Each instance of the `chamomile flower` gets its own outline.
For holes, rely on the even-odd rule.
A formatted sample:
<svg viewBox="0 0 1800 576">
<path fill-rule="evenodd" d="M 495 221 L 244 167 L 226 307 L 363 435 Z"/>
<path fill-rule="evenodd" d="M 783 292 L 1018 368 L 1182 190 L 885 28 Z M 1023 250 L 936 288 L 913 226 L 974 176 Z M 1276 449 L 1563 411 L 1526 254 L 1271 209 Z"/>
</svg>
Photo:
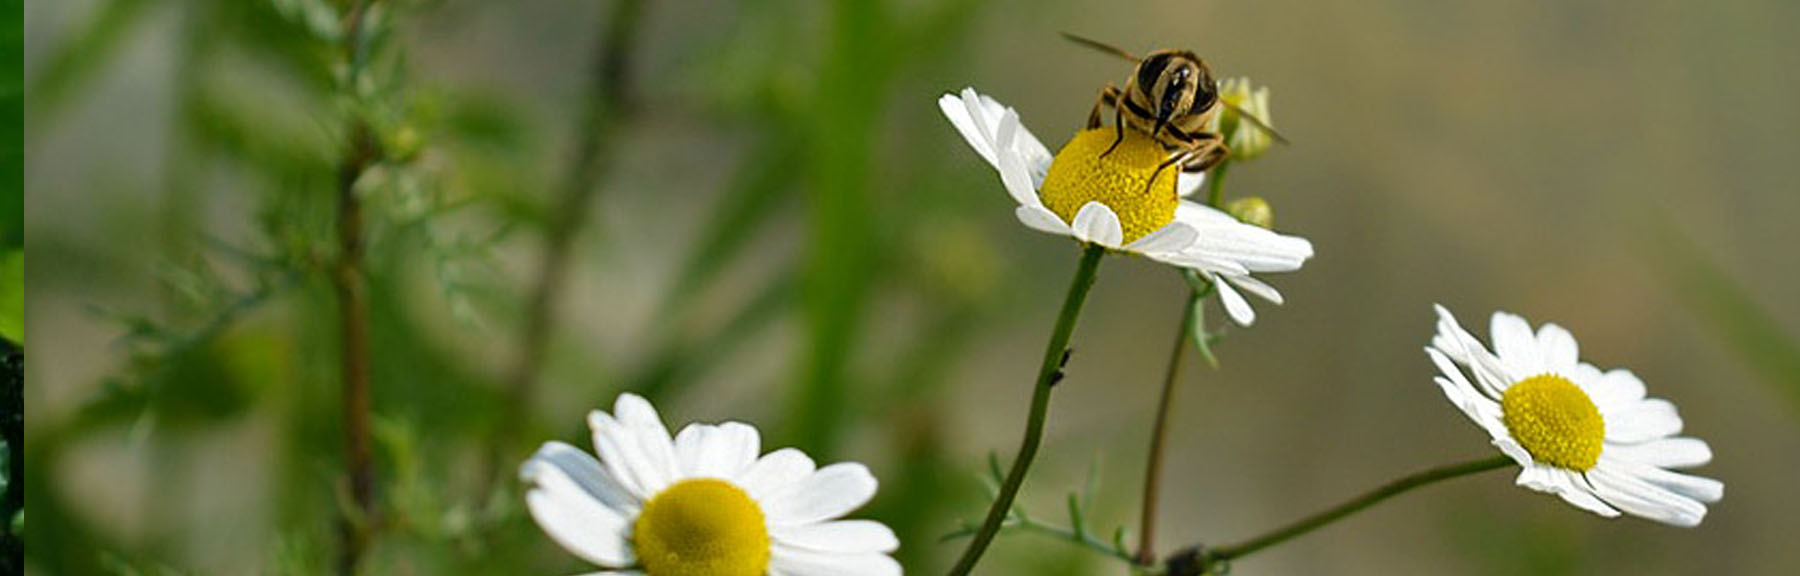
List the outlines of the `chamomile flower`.
<svg viewBox="0 0 1800 576">
<path fill-rule="evenodd" d="M 1108 153 L 1118 135 L 1113 128 L 1088 129 L 1076 134 L 1055 156 L 1021 124 L 1015 111 L 969 88 L 958 94 L 946 94 L 938 100 L 943 113 L 981 157 L 998 170 L 1005 189 L 1018 205 L 1014 215 L 1028 227 L 1195 270 L 1215 285 L 1230 316 L 1241 325 L 1254 322 L 1255 312 L 1237 290 L 1243 290 L 1280 305 L 1282 297 L 1274 288 L 1253 277 L 1251 273 L 1295 271 L 1313 254 L 1311 242 L 1242 223 L 1223 212 L 1183 198 L 1200 188 L 1204 175 L 1184 173 L 1173 167 L 1157 172 L 1157 167 L 1170 157 L 1160 144 L 1134 130 L 1125 130 L 1123 140 Z"/>
<path fill-rule="evenodd" d="M 878 484 L 864 465 L 845 462 L 819 468 L 800 450 L 784 448 L 759 457 L 760 440 L 757 428 L 737 422 L 689 425 L 672 439 L 652 406 L 639 396 L 627 394 L 618 397 L 612 414 L 594 410 L 588 417 L 599 459 L 564 443 L 550 441 L 522 466 L 521 477 L 529 486 L 526 499 L 530 513 L 550 537 L 570 552 L 605 569 L 597 574 L 651 576 L 825 576 L 900 575 L 902 567 L 888 555 L 899 546 L 893 531 L 876 521 L 837 519 L 869 501 Z"/>
<path fill-rule="evenodd" d="M 1675 406 L 1664 399 L 1647 398 L 1644 384 L 1631 372 L 1621 369 L 1604 371 L 1579 360 L 1577 342 L 1569 332 L 1554 324 L 1544 324 L 1535 333 L 1523 318 L 1499 311 L 1494 314 L 1488 331 L 1495 348 L 1492 353 L 1459 325 L 1449 311 L 1438 306 L 1437 334 L 1426 351 L 1442 374 L 1435 380 L 1452 402 L 1491 436 L 1493 445 L 1524 468 L 1515 483 L 1535 490 L 1556 494 L 1569 503 L 1605 517 L 1616 517 L 1622 512 L 1672 525 L 1699 525 L 1707 511 L 1705 504 L 1719 501 L 1724 486 L 1717 480 L 1670 471 L 1705 464 L 1713 457 L 1709 446 L 1700 439 L 1678 436 L 1683 425 Z"/>
</svg>

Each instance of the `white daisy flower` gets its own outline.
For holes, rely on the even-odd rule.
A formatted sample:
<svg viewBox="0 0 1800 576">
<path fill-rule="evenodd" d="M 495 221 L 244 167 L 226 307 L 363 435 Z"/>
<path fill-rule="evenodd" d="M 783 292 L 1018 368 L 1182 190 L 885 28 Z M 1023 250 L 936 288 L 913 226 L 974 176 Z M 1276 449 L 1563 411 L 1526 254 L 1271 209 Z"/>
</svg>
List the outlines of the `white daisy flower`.
<svg viewBox="0 0 1800 576">
<path fill-rule="evenodd" d="M 1437 334 L 1426 351 L 1443 375 L 1434 379 L 1450 400 L 1491 436 L 1493 445 L 1523 467 L 1516 484 L 1557 495 L 1576 506 L 1610 518 L 1625 513 L 1677 526 L 1698 526 L 1708 510 L 1705 504 L 1720 501 L 1724 486 L 1717 480 L 1669 471 L 1703 465 L 1711 460 L 1711 450 L 1703 440 L 1678 436 L 1683 425 L 1675 406 L 1666 400 L 1646 397 L 1645 385 L 1627 369 L 1602 370 L 1579 360 L 1577 341 L 1568 331 L 1554 324 L 1545 324 L 1534 333 L 1522 317 L 1498 311 L 1492 317 L 1489 335 L 1494 345 L 1494 354 L 1459 325 L 1449 311 L 1438 305 Z"/>
<path fill-rule="evenodd" d="M 1076 134 L 1055 157 L 1021 124 L 1016 111 L 968 88 L 959 95 L 947 94 L 939 99 L 940 109 L 980 156 L 999 171 L 1004 187 L 1017 203 L 1016 217 L 1028 227 L 1195 270 L 1215 284 L 1229 315 L 1244 326 L 1254 321 L 1254 311 L 1236 289 L 1241 289 L 1280 305 L 1282 297 L 1274 288 L 1252 277 L 1251 273 L 1295 271 L 1314 253 L 1309 241 L 1241 223 L 1225 213 L 1183 198 L 1200 188 L 1204 176 L 1169 168 L 1151 176 L 1169 154 L 1152 139 L 1129 129 L 1112 153 L 1101 156 L 1117 139 L 1113 128 L 1089 129 Z"/>
<path fill-rule="evenodd" d="M 877 490 L 877 481 L 861 463 L 841 463 L 819 468 L 801 451 L 787 447 L 759 457 L 760 440 L 757 428 L 736 422 L 688 425 L 672 440 L 654 408 L 641 397 L 625 393 L 617 399 L 613 414 L 591 411 L 589 421 L 600 460 L 562 442 L 547 442 L 521 469 L 521 478 L 530 486 L 525 498 L 532 515 L 549 536 L 570 552 L 601 567 L 603 575 L 694 576 L 843 576 L 902 574 L 901 566 L 888 555 L 899 546 L 894 532 L 878 521 L 837 519 L 866 503 Z"/>
</svg>

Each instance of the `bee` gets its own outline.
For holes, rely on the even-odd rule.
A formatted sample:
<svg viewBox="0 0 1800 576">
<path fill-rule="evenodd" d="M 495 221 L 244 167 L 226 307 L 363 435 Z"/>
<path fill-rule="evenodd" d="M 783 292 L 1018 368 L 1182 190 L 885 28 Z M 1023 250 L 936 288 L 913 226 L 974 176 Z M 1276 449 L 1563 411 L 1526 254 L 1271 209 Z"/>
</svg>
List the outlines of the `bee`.
<svg viewBox="0 0 1800 576">
<path fill-rule="evenodd" d="M 1191 51 L 1166 49 L 1153 52 L 1142 59 L 1114 46 L 1064 32 L 1063 36 L 1070 41 L 1132 61 L 1137 64 L 1122 90 L 1110 82 L 1103 88 L 1087 119 L 1086 128 L 1101 128 L 1103 109 L 1111 107 L 1116 137 L 1103 156 L 1111 153 L 1123 139 L 1127 128 L 1146 134 L 1172 154 L 1152 175 L 1152 181 L 1164 168 L 1178 164 L 1184 172 L 1204 172 L 1225 159 L 1229 152 L 1222 135 L 1209 130 L 1222 108 L 1229 108 L 1241 118 L 1285 144 L 1287 140 L 1257 117 L 1220 98 L 1218 84 L 1205 62 Z"/>
</svg>

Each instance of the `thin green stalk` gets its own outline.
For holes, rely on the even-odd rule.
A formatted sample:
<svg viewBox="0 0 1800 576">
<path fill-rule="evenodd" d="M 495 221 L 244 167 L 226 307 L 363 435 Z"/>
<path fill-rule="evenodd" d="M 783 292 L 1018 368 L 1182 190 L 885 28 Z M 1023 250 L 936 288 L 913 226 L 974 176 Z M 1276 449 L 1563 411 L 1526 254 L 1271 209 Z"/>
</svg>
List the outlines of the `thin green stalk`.
<svg viewBox="0 0 1800 576">
<path fill-rule="evenodd" d="M 1193 564 L 1202 570 L 1212 565 L 1240 558 L 1310 532 L 1368 508 L 1387 499 L 1436 482 L 1508 467 L 1514 465 L 1513 459 L 1502 455 L 1427 469 L 1396 480 L 1331 508 L 1265 534 L 1239 543 L 1206 550 L 1196 546 L 1178 553 L 1171 560 L 1170 576 L 1194 576 L 1205 571 L 1189 572 L 1178 571 L 1173 568 L 1177 559 L 1184 556 L 1191 558 L 1197 555 L 1205 561 Z"/>
<path fill-rule="evenodd" d="M 1067 345 L 1088 292 L 1094 282 L 1099 263 L 1106 250 L 1103 246 L 1091 244 L 1086 246 L 1046 348 L 1034 388 L 1030 411 L 1021 447 L 1005 480 L 994 500 L 983 524 L 974 536 L 957 563 L 948 573 L 952 576 L 964 576 L 972 570 L 1004 523 L 1040 444 L 1052 389 L 1061 377 L 1061 367 L 1066 359 Z"/>
<path fill-rule="evenodd" d="M 339 520 L 340 543 L 338 572 L 346 576 L 355 575 L 372 537 L 371 522 L 375 512 L 374 493 L 375 482 L 370 439 L 372 400 L 368 338 L 368 309 L 366 287 L 363 283 L 363 224 L 362 205 L 354 189 L 363 172 L 379 160 L 379 152 L 372 129 L 359 117 L 352 117 L 348 132 L 348 146 L 338 167 L 337 182 L 337 225 L 338 255 L 331 274 L 339 315 L 340 345 L 346 476 L 351 508 L 344 511 Z M 362 27 L 371 1 L 354 4 L 349 15 L 345 48 L 349 64 L 345 86 L 354 88 L 364 55 Z"/>
<path fill-rule="evenodd" d="M 1191 290 L 1185 299 L 1185 307 L 1178 321 L 1178 328 L 1164 376 L 1153 427 L 1144 482 L 1137 560 L 1140 565 L 1152 565 L 1155 561 L 1154 542 L 1157 506 L 1160 490 L 1160 480 L 1167 435 L 1167 425 L 1174 394 L 1182 366 L 1188 339 L 1193 336 L 1193 325 L 1189 320 L 1200 300 Z"/>
<path fill-rule="evenodd" d="M 1224 182 L 1230 166 L 1229 160 L 1222 162 L 1213 168 L 1207 177 L 1208 195 L 1207 205 L 1218 210 L 1221 206 Z"/>
</svg>

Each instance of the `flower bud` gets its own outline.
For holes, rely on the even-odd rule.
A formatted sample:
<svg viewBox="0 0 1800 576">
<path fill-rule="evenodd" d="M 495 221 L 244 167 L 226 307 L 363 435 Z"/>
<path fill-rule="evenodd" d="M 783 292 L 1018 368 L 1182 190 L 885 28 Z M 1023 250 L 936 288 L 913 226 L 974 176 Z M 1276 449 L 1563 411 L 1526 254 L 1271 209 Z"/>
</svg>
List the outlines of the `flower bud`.
<svg viewBox="0 0 1800 576">
<path fill-rule="evenodd" d="M 1273 220 L 1273 213 L 1271 205 L 1261 197 L 1250 196 L 1234 199 L 1226 204 L 1225 209 L 1227 213 L 1243 223 L 1267 229 L 1272 228 Z"/>
<path fill-rule="evenodd" d="M 1253 116 L 1264 124 L 1273 126 L 1269 108 L 1269 91 L 1267 87 L 1254 87 L 1248 78 L 1226 78 L 1220 85 L 1220 99 L 1228 105 L 1220 114 L 1218 130 L 1224 135 L 1233 160 L 1247 160 L 1260 156 L 1273 144 L 1273 136 L 1252 122 L 1243 119 L 1239 111 Z"/>
</svg>

